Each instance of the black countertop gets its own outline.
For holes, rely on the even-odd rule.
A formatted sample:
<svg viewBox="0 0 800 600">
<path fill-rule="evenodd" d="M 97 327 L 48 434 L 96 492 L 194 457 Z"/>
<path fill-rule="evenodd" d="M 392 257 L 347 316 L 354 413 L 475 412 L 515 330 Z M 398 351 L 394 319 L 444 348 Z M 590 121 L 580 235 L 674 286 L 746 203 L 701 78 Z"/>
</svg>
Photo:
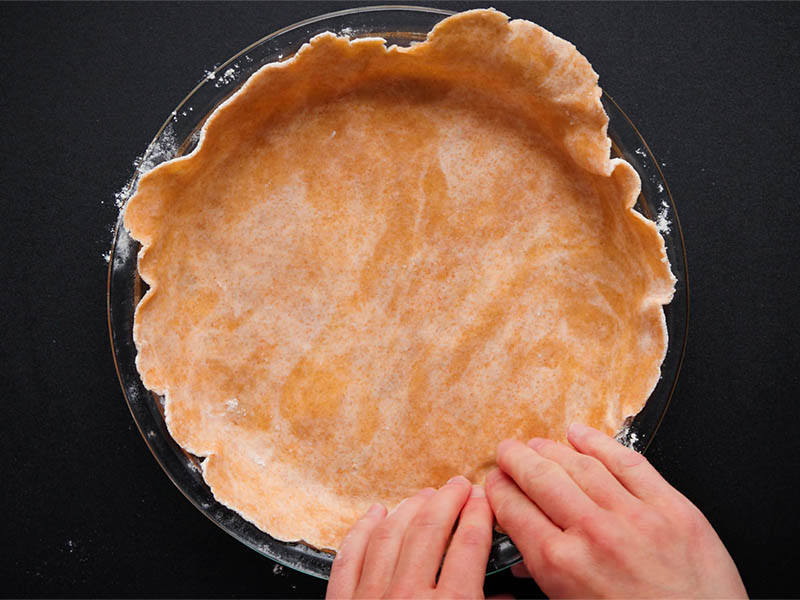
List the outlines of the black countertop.
<svg viewBox="0 0 800 600">
<path fill-rule="evenodd" d="M 2 506 L 0 578 L 3 595 L 21 596 L 321 596 L 324 583 L 277 567 L 217 529 L 186 501 L 158 467 L 134 426 L 117 381 L 108 341 L 105 300 L 108 248 L 117 211 L 113 199 L 132 173 L 132 165 L 170 112 L 208 69 L 269 32 L 304 18 L 354 4 L 322 2 L 251 4 L 0 4 L 3 68 L 0 100 L 3 146 L 0 168 L 0 269 L 3 285 L 0 318 L 0 380 L 2 396 Z M 798 207 L 800 10 L 793 4 L 497 3 L 493 4 L 513 17 L 529 18 L 576 44 L 600 74 L 601 83 L 636 123 L 661 163 L 680 213 L 687 246 L 692 311 L 686 357 L 673 402 L 648 455 L 659 470 L 705 512 L 729 548 L 752 596 L 797 596 L 798 482 L 800 446 L 798 277 L 800 224 Z M 488 578 L 487 591 L 537 595 L 539 590 L 504 573 Z M 440 5 L 455 10 L 487 5 L 459 2 Z"/>
</svg>

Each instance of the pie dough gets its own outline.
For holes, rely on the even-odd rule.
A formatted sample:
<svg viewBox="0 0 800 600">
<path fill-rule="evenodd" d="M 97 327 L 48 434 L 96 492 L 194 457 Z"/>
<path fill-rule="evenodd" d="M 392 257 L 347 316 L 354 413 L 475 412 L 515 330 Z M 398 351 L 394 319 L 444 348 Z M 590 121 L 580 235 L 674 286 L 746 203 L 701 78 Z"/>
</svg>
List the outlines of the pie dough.
<svg viewBox="0 0 800 600">
<path fill-rule="evenodd" d="M 328 33 L 318 35 L 287 61 L 266 65 L 208 119 L 196 150 L 144 174 L 126 209 L 125 226 L 140 243 L 139 272 L 150 288 L 136 310 L 134 329 L 139 372 L 146 387 L 164 396 L 167 425 L 176 442 L 204 459 L 202 471 L 216 498 L 274 537 L 336 550 L 351 523 L 375 501 L 391 507 L 424 486 L 439 486 L 457 473 L 482 483 L 500 439 L 540 436 L 562 439 L 569 422 L 580 421 L 612 433 L 641 408 L 657 382 L 667 342 L 663 305 L 671 300 L 674 284 L 662 239 L 653 223 L 631 210 L 640 190 L 640 179 L 628 162 L 609 158 L 610 143 L 595 72 L 574 46 L 532 23 L 491 10 L 473 10 L 443 20 L 420 45 L 387 48 L 381 38 L 351 40 Z"/>
</svg>

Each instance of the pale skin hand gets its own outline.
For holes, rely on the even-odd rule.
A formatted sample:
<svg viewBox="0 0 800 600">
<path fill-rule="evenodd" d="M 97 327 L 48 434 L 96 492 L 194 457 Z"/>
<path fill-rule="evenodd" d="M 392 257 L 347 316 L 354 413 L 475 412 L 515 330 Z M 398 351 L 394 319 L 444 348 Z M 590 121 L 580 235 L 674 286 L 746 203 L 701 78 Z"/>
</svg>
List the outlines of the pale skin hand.
<svg viewBox="0 0 800 600">
<path fill-rule="evenodd" d="M 686 598 L 747 598 L 746 591 L 736 567 L 726 549 L 703 514 L 660 476 L 645 458 L 598 431 L 582 425 L 573 425 L 568 432 L 570 446 L 537 438 L 525 444 L 510 440 L 501 443 L 496 454 L 499 468 L 487 475 L 486 492 L 497 521 L 521 550 L 526 568 L 549 597 Z"/>
<path fill-rule="evenodd" d="M 389 516 L 383 506 L 375 505 L 352 527 L 334 559 L 326 598 L 482 598 L 484 577 L 491 543 L 493 518 L 483 487 L 473 486 L 465 477 L 456 477 L 438 490 L 428 488 L 403 502 Z M 452 532 L 453 536 L 443 564 L 441 560 Z M 453 534 L 453 528 L 458 518 L 458 527 Z M 437 580 L 440 564 L 441 572 Z"/>
</svg>

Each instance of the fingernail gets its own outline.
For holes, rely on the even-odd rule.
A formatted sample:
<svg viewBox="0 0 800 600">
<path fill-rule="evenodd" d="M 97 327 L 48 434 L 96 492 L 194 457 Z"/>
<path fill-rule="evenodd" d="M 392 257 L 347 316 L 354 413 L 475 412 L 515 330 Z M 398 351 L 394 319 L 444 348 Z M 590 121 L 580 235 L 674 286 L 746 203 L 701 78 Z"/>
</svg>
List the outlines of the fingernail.
<svg viewBox="0 0 800 600">
<path fill-rule="evenodd" d="M 624 453 L 620 461 L 623 466 L 630 467 L 636 466 L 640 464 L 645 461 L 645 457 L 641 454 L 635 451 L 636 450 L 630 450 Z"/>
<path fill-rule="evenodd" d="M 508 450 L 512 446 L 519 442 L 515 440 L 509 439 L 501 441 L 497 448 L 497 455 L 501 454 Z"/>
<path fill-rule="evenodd" d="M 500 470 L 495 468 L 487 473 L 486 478 L 486 484 L 497 482 L 501 477 Z"/>
<path fill-rule="evenodd" d="M 470 495 L 471 498 L 481 498 L 485 497 L 485 491 L 483 487 L 479 485 L 473 485 Z"/>
<path fill-rule="evenodd" d="M 383 513 L 384 508 L 381 504 L 377 503 L 374 503 L 369 509 L 367 513 L 368 516 L 376 516 Z"/>
<path fill-rule="evenodd" d="M 532 438 L 527 444 L 531 449 L 537 450 L 540 448 L 548 441 L 542 438 Z"/>
<path fill-rule="evenodd" d="M 465 484 L 463 483 L 470 484 L 469 480 L 464 477 L 460 475 L 453 477 L 447 481 L 447 484 L 455 484 L 453 483 Z"/>
<path fill-rule="evenodd" d="M 393 514 L 398 511 L 398 509 L 406 503 L 409 499 L 410 498 L 405 498 L 395 505 L 392 509 L 388 511 L 387 516 L 391 516 Z"/>
<path fill-rule="evenodd" d="M 575 437 L 580 436 L 590 431 L 590 428 L 583 424 L 579 423 L 572 423 L 568 429 L 568 436 L 572 436 Z"/>
</svg>

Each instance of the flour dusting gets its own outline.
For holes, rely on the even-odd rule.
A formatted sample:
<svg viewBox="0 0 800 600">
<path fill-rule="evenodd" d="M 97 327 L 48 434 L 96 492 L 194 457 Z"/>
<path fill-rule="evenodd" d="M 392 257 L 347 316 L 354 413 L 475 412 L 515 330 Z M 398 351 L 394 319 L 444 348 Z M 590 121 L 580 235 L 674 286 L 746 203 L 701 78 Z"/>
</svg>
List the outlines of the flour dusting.
<svg viewBox="0 0 800 600">
<path fill-rule="evenodd" d="M 152 144 L 143 155 L 136 158 L 133 163 L 134 176 L 132 181 L 128 183 L 121 189 L 114 194 L 114 205 L 122 212 L 126 204 L 136 191 L 139 178 L 160 164 L 175 157 L 178 150 L 177 138 L 171 122 L 164 130 L 156 142 Z M 118 237 L 115 249 L 114 267 L 119 268 L 127 261 L 137 244 L 123 232 Z M 109 263 L 112 257 L 110 250 L 101 255 L 104 262 Z M 110 230 L 112 241 L 116 229 L 112 226 Z M 193 111 L 191 107 L 187 111 Z M 186 115 L 185 111 L 181 114 Z"/>
<path fill-rule="evenodd" d="M 662 200 L 655 221 L 656 227 L 661 234 L 669 234 L 671 231 L 671 222 L 668 218 L 669 206 L 665 200 Z"/>
<path fill-rule="evenodd" d="M 219 88 L 230 83 L 236 79 L 237 74 L 235 66 L 227 69 L 216 79 L 215 83 L 215 87 Z"/>
<path fill-rule="evenodd" d="M 641 441 L 638 434 L 630 429 L 630 425 L 625 425 L 623 429 L 615 436 L 616 440 L 623 445 L 636 451 L 641 452 Z"/>
<path fill-rule="evenodd" d="M 164 130 L 157 141 L 149 147 L 138 166 L 136 176 L 137 181 L 143 175 L 162 163 L 173 158 L 177 153 L 178 145 L 173 126 L 170 124 Z"/>
</svg>

